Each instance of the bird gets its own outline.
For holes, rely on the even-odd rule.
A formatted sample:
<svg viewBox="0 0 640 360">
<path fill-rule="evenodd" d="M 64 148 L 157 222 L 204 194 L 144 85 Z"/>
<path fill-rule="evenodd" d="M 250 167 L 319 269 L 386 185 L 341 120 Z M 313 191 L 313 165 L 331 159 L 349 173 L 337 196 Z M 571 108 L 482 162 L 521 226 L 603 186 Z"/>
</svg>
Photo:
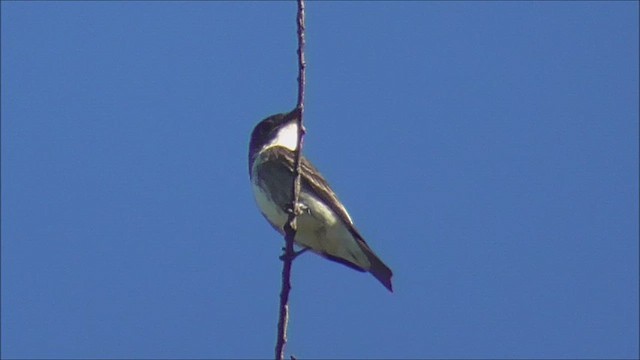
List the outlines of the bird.
<svg viewBox="0 0 640 360">
<path fill-rule="evenodd" d="M 300 170 L 301 182 L 298 207 L 301 211 L 297 218 L 297 229 L 294 242 L 305 251 L 309 250 L 325 258 L 361 272 L 369 272 L 392 293 L 392 270 L 377 256 L 358 231 L 345 207 L 322 175 L 305 157 L 301 156 Z M 250 179 L 255 200 L 262 214 L 276 231 L 284 235 L 284 227 L 291 211 L 294 176 L 295 153 L 298 147 L 299 109 L 295 109 L 291 112 L 272 115 L 259 122 L 252 131 L 249 147 L 248 162 Z"/>
</svg>

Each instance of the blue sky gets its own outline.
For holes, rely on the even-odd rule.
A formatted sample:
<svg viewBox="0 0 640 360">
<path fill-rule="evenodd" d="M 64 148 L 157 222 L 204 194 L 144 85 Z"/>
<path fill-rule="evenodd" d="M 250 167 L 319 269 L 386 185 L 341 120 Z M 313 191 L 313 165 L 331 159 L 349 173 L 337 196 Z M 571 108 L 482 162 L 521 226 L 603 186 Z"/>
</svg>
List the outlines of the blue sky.
<svg viewBox="0 0 640 360">
<path fill-rule="evenodd" d="M 294 264 L 288 353 L 301 358 L 628 358 L 638 357 L 638 87 L 638 2 L 328 2 L 307 4 L 308 75 L 305 152 L 331 183 L 372 248 L 394 271 L 394 294 L 388 293 L 375 279 L 311 254 L 300 257 Z M 283 241 L 258 213 L 251 194 L 246 163 L 249 134 L 262 117 L 292 109 L 296 102 L 295 3 L 285 2 L 2 2 L 2 356 L 9 358 L 267 358 L 273 355 L 281 265 L 278 259 Z"/>
</svg>

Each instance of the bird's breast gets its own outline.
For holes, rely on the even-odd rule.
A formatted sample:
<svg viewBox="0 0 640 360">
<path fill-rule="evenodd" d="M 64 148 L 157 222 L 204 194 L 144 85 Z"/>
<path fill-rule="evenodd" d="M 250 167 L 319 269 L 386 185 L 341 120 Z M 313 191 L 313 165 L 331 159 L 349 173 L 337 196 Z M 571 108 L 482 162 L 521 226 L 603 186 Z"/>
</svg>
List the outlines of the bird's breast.
<svg viewBox="0 0 640 360">
<path fill-rule="evenodd" d="M 262 213 L 270 223 L 280 231 L 283 227 L 288 218 L 287 214 L 286 214 L 282 208 L 273 201 L 271 195 L 264 189 L 259 185 L 254 182 L 252 185 L 253 192 L 256 202 Z"/>
</svg>

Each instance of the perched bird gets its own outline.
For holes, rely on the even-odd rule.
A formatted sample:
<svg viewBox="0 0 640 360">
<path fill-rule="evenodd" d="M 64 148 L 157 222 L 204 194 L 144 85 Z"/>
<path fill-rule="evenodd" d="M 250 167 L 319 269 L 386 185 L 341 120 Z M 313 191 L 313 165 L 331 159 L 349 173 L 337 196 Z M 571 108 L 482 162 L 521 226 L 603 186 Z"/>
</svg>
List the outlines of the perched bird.
<svg viewBox="0 0 640 360">
<path fill-rule="evenodd" d="M 297 228 L 295 243 L 324 257 L 359 271 L 368 271 L 390 291 L 392 291 L 391 277 L 393 272 L 378 258 L 359 233 L 347 211 L 322 175 L 306 158 L 301 157 L 301 188 L 299 196 L 299 204 L 303 213 L 297 217 Z M 295 110 L 289 113 L 273 115 L 261 121 L 254 129 L 251 136 L 249 151 L 249 171 L 253 192 L 257 203 L 263 215 L 278 232 L 284 234 L 283 228 L 288 219 L 287 209 L 291 208 L 295 151 L 298 146 L 298 122 L 299 112 Z"/>
</svg>

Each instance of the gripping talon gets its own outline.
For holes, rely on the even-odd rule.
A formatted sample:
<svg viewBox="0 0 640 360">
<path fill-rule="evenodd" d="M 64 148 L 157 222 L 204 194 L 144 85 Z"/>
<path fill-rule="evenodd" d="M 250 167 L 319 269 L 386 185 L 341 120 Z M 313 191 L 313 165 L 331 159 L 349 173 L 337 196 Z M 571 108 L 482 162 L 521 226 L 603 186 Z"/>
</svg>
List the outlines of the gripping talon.
<svg viewBox="0 0 640 360">
<path fill-rule="evenodd" d="M 301 214 L 305 213 L 310 214 L 310 210 L 308 206 L 303 203 L 299 202 L 298 201 L 297 206 L 299 211 L 298 214 Z M 292 208 L 290 207 L 292 206 L 288 206 L 284 209 L 287 214 L 290 214 L 294 213 Z"/>
</svg>

